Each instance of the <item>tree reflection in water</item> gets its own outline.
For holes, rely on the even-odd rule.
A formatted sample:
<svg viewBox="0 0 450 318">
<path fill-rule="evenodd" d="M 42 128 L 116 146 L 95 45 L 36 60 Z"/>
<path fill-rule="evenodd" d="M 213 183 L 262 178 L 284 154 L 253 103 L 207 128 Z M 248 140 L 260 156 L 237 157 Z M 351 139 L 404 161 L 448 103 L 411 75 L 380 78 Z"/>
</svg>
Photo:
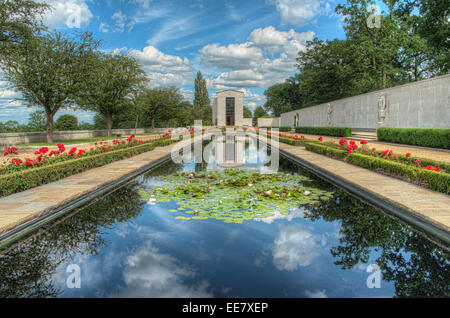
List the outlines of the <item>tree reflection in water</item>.
<svg viewBox="0 0 450 318">
<path fill-rule="evenodd" d="M 360 262 L 367 263 L 372 252 L 380 254 L 376 261 L 382 272 L 383 279 L 394 283 L 397 297 L 449 297 L 450 267 L 450 253 L 399 222 L 340 190 L 336 190 L 334 199 L 322 202 L 316 206 L 308 206 L 305 217 L 315 221 L 321 219 L 330 222 L 338 221 L 341 223 L 339 245 L 330 249 L 330 253 L 336 258 L 335 264 L 340 266 L 344 269 L 350 269 Z"/>
<path fill-rule="evenodd" d="M 111 228 L 114 224 L 135 218 L 140 215 L 145 203 L 141 201 L 138 193 L 139 183 L 133 183 L 117 190 L 113 195 L 109 195 L 62 222 L 42 232 L 38 235 L 24 242 L 18 246 L 0 255 L 0 297 L 56 297 L 61 292 L 52 285 L 51 277 L 55 272 L 58 266 L 63 263 L 74 253 L 85 255 L 94 255 L 98 253 L 98 248 L 106 243 L 102 237 L 105 229 Z"/>
</svg>

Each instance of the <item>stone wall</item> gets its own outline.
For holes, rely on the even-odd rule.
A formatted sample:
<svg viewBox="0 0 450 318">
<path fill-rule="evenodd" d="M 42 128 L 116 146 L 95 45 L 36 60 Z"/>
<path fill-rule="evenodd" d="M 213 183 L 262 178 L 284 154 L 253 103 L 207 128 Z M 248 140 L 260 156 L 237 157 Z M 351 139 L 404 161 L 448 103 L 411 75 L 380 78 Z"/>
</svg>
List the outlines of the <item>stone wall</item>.
<svg viewBox="0 0 450 318">
<path fill-rule="evenodd" d="M 279 127 L 280 125 L 280 118 L 278 117 L 274 118 L 258 118 L 257 123 L 258 127 Z"/>
<path fill-rule="evenodd" d="M 281 126 L 289 126 L 294 127 L 295 116 L 298 115 L 298 126 L 346 126 L 358 129 L 375 129 L 382 126 L 401 128 L 450 128 L 450 74 L 430 79 L 360 95 L 281 114 Z"/>
</svg>

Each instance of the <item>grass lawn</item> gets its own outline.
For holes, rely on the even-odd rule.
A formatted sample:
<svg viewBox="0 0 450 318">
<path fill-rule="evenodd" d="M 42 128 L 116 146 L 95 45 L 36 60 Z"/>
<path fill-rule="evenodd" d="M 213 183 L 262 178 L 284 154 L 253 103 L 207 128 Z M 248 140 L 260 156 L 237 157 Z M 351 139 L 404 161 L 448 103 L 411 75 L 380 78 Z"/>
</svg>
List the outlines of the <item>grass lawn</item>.
<svg viewBox="0 0 450 318">
<path fill-rule="evenodd" d="M 40 142 L 34 143 L 21 144 L 20 146 L 53 146 L 58 144 L 59 143 L 66 145 L 76 144 L 87 143 L 93 142 L 100 141 L 103 139 L 106 141 L 109 140 L 113 140 L 118 138 L 116 137 L 94 137 L 90 138 L 79 139 L 60 141 L 56 141 L 53 143 Z"/>
</svg>

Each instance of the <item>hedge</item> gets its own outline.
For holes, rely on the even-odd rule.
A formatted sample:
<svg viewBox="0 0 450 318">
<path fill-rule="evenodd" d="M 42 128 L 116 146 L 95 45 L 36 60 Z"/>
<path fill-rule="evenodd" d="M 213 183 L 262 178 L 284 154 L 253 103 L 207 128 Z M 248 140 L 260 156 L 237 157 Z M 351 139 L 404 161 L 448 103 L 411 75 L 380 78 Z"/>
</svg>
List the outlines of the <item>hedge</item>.
<svg viewBox="0 0 450 318">
<path fill-rule="evenodd" d="M 398 128 L 382 127 L 377 129 L 377 135 L 379 141 L 386 141 L 396 143 L 413 145 L 420 146 L 437 148 L 450 149 L 450 129 L 420 128 Z"/>
<path fill-rule="evenodd" d="M 295 127 L 295 131 L 296 133 L 300 133 L 316 135 L 336 136 L 339 137 L 351 137 L 352 135 L 352 128 L 348 127 L 337 127 L 327 126 L 319 127 L 321 126 L 316 127 L 306 126 L 298 126 L 300 127 Z"/>
<path fill-rule="evenodd" d="M 54 164 L 37 168 L 30 169 L 7 175 L 0 176 L 0 196 L 4 196 L 19 192 L 48 183 L 59 180 L 65 177 L 98 167 L 123 159 L 128 158 L 146 152 L 153 150 L 156 146 L 165 146 L 178 141 L 169 139 L 162 139 L 142 145 L 99 154 L 61 162 Z"/>
<path fill-rule="evenodd" d="M 406 165 L 401 163 L 357 153 L 350 154 L 343 150 L 331 148 L 323 145 L 311 143 L 306 143 L 305 148 L 310 151 L 340 159 L 344 159 L 348 162 L 360 167 L 372 170 L 380 170 L 393 177 L 398 177 L 423 186 L 425 181 L 429 189 L 449 194 L 450 174 L 427 170 L 424 169 Z"/>
<path fill-rule="evenodd" d="M 258 127 L 261 129 L 267 129 L 269 130 L 274 129 L 278 129 L 280 133 L 281 132 L 289 132 L 293 129 L 289 126 L 275 126 L 271 127 Z"/>
</svg>

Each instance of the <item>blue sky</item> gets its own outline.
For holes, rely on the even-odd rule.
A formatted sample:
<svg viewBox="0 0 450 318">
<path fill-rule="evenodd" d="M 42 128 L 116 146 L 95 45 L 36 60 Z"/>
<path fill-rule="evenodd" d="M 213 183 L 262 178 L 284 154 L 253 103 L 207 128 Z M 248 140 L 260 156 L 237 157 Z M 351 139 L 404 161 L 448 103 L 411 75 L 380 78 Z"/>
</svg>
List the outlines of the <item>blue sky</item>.
<svg viewBox="0 0 450 318">
<path fill-rule="evenodd" d="M 343 38 L 342 18 L 333 11 L 339 0 L 229 0 L 225 1 L 209 0 L 178 1 L 173 0 L 44 0 L 54 8 L 44 16 L 44 22 L 49 28 L 70 33 L 76 30 L 91 31 L 97 39 L 103 40 L 102 50 L 126 54 L 137 58 L 150 78 L 150 87 L 178 86 L 187 100 L 193 101 L 193 85 L 196 72 L 200 69 L 206 78 L 211 99 L 218 90 L 235 89 L 245 91 L 245 104 L 253 108 L 265 102 L 263 93 L 269 86 L 282 81 L 296 72 L 295 59 L 299 50 L 304 50 L 306 41 L 316 37 L 323 39 Z M 16 100 L 21 95 L 9 87 L 0 77 L 0 121 L 15 120 L 27 124 L 29 113 L 35 110 Z M 56 117 L 68 112 L 76 114 L 80 121 L 92 122 L 93 114 L 81 111 L 61 110 Z"/>
</svg>

